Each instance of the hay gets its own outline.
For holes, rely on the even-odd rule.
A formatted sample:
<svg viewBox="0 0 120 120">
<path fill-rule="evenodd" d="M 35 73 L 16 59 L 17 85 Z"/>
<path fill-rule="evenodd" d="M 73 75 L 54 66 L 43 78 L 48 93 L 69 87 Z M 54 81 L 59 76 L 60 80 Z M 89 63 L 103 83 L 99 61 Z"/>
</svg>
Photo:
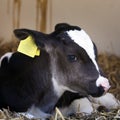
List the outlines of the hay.
<svg viewBox="0 0 120 120">
<path fill-rule="evenodd" d="M 110 92 L 114 94 L 116 98 L 120 100 L 120 57 L 116 56 L 117 55 L 102 54 L 100 56 L 99 54 L 98 60 L 99 64 L 101 67 L 103 71 L 107 77 L 110 81 L 111 87 L 109 91 Z"/>
<path fill-rule="evenodd" d="M 19 116 L 15 113 L 13 113 L 7 109 L 2 109 L 4 110 L 0 110 L 0 120 L 30 120 L 27 118 L 24 117 L 26 116 L 21 116 L 23 115 Z"/>
<path fill-rule="evenodd" d="M 89 115 L 82 113 L 78 113 L 70 118 L 65 119 L 68 120 L 116 120 L 120 118 L 120 109 L 113 109 L 115 110 L 111 110 L 110 112 L 104 112 L 106 111 L 101 112 L 97 112 L 99 111 L 93 113 L 90 115 Z"/>
<path fill-rule="evenodd" d="M 1 39 L 0 40 L 0 57 L 7 52 L 13 52 L 17 50 L 18 45 L 18 41 L 16 40 L 11 41 L 6 43 L 2 42 L 5 40 Z"/>
<path fill-rule="evenodd" d="M 100 65 L 102 69 L 105 74 L 109 79 L 111 84 L 111 89 L 108 91 L 114 94 L 116 98 L 120 100 L 120 57 L 119 57 L 115 55 L 104 54 L 100 54 L 98 58 L 99 65 Z M 102 107 L 102 109 L 99 109 L 91 114 L 92 115 L 88 115 L 84 113 L 76 113 L 76 114 L 69 117 L 63 117 L 63 116 L 59 110 L 60 109 L 56 109 L 55 117 L 54 115 L 50 120 L 119 120 L 120 118 L 120 108 L 109 110 L 111 111 L 107 111 L 106 108 Z M 18 114 L 11 112 L 8 110 L 4 109 L 0 111 L 0 120 L 31 120 L 27 118 L 25 116 L 21 115 L 18 116 Z M 5 53 L 10 51 L 11 52 L 16 51 L 18 44 L 18 42 L 14 42 L 14 41 L 9 43 L 3 44 L 2 45 L 2 40 L 0 40 L 0 56 L 1 56 Z"/>
<path fill-rule="evenodd" d="M 74 115 L 67 117 L 63 117 L 63 116 L 57 107 L 56 111 L 55 116 L 53 116 L 49 119 L 52 120 L 119 120 L 120 118 L 120 108 L 118 109 L 112 109 L 112 110 L 108 112 L 104 111 L 98 112 L 99 111 L 94 112 L 90 115 L 88 115 L 84 113 L 77 113 Z M 10 111 L 7 109 L 2 109 L 4 110 L 0 110 L 0 120 L 39 120 L 37 119 L 32 119 L 26 118 L 26 117 L 22 115 L 18 115 L 17 113 L 14 113 Z"/>
</svg>

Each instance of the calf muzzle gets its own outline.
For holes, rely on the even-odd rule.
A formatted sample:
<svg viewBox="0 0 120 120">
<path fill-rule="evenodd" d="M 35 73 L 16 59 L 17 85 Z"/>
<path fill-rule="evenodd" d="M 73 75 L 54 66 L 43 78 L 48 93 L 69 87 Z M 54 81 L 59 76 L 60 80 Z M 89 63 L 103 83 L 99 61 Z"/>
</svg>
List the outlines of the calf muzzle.
<svg viewBox="0 0 120 120">
<path fill-rule="evenodd" d="M 96 82 L 96 86 L 98 87 L 102 86 L 100 87 L 104 87 L 103 88 L 106 93 L 108 91 L 110 87 L 109 80 L 107 78 L 100 76 L 99 76 Z"/>
</svg>

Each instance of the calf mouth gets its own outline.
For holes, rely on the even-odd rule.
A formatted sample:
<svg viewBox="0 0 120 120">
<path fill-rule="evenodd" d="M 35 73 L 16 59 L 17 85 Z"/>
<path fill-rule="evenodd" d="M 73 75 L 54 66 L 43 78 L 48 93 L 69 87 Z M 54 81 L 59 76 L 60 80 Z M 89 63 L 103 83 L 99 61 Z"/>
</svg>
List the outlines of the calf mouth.
<svg viewBox="0 0 120 120">
<path fill-rule="evenodd" d="M 106 93 L 110 88 L 111 87 L 109 83 L 109 80 L 106 78 L 102 76 L 99 76 L 95 83 L 92 83 L 89 87 L 89 92 L 90 90 L 89 94 L 94 97 L 99 97 Z"/>
<path fill-rule="evenodd" d="M 90 93 L 89 94 L 93 97 L 98 97 L 102 96 L 105 92 L 104 88 L 102 86 L 98 86 L 100 87 L 96 87 L 98 88 Z"/>
</svg>

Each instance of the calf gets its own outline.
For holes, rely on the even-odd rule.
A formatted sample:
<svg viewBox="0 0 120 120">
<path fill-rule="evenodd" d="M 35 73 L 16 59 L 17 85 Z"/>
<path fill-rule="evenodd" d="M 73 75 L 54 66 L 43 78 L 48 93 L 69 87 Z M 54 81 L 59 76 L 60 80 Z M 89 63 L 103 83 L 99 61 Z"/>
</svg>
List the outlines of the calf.
<svg viewBox="0 0 120 120">
<path fill-rule="evenodd" d="M 31 36 L 35 44 L 40 51 L 40 55 L 33 57 L 33 58 L 20 52 L 8 53 L 1 57 L 0 66 L 0 108 L 5 108 L 9 107 L 11 111 L 21 112 L 25 112 L 29 113 L 35 117 L 41 118 L 45 118 L 50 116 L 53 112 L 56 106 L 61 107 L 69 106 L 74 99 L 85 97 L 89 95 L 96 97 L 100 96 L 109 89 L 110 86 L 107 78 L 104 77 L 101 72 L 96 60 L 97 58 L 97 50 L 95 44 L 91 41 L 90 37 L 86 33 L 86 32 L 77 26 L 72 26 L 68 24 L 64 23 L 60 23 L 55 26 L 55 31 L 49 34 L 45 34 L 37 31 L 26 29 L 18 29 L 14 30 L 15 35 L 18 39 L 22 41 Z M 31 48 L 28 48 L 30 53 L 32 51 Z"/>
</svg>

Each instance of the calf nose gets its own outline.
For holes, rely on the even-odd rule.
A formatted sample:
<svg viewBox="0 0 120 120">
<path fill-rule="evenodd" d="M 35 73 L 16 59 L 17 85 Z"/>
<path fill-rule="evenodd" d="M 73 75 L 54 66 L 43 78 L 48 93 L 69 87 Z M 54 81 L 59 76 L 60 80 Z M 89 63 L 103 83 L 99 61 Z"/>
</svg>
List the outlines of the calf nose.
<svg viewBox="0 0 120 120">
<path fill-rule="evenodd" d="M 99 76 L 96 82 L 96 85 L 97 87 L 102 86 L 105 92 L 107 92 L 110 87 L 110 85 L 108 79 L 104 77 L 100 76 Z"/>
</svg>

